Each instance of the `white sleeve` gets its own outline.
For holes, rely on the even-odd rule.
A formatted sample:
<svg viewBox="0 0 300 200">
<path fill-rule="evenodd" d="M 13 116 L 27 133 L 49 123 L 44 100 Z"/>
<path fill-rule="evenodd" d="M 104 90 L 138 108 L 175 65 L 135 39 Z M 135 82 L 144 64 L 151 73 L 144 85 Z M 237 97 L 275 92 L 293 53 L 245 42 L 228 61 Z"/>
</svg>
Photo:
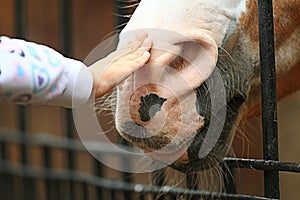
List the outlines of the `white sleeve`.
<svg viewBox="0 0 300 200">
<path fill-rule="evenodd" d="M 41 104 L 56 105 L 71 108 L 85 103 L 90 97 L 93 85 L 93 78 L 86 66 L 82 62 L 65 57 L 56 51 L 46 46 L 33 43 L 17 39 L 12 39 L 2 36 L 0 39 L 0 101 L 7 101 L 19 104 Z"/>
</svg>

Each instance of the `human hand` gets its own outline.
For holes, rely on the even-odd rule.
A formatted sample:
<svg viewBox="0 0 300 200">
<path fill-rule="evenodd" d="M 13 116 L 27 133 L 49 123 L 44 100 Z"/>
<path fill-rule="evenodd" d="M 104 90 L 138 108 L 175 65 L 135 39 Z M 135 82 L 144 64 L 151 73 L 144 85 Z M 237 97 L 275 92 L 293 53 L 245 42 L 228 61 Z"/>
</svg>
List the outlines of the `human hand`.
<svg viewBox="0 0 300 200">
<path fill-rule="evenodd" d="M 114 52 L 113 52 L 106 57 L 92 64 L 89 68 L 93 76 L 93 91 L 92 95 L 94 98 L 98 98 L 102 96 L 124 80 L 131 74 L 139 69 L 146 64 L 150 57 L 150 50 L 152 46 L 152 41 L 148 38 L 147 33 L 143 33 L 136 37 L 135 41 L 129 42 L 127 46 Z"/>
</svg>

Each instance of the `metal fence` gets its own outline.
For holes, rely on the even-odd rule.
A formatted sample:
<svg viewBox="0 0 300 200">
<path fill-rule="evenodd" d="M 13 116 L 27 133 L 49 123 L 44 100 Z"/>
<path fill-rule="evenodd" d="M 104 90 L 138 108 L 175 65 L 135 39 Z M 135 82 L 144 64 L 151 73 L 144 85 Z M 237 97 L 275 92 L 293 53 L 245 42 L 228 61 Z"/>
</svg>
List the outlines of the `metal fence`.
<svg viewBox="0 0 300 200">
<path fill-rule="evenodd" d="M 154 186 L 133 182 L 131 173 L 121 173 L 121 180 L 114 180 L 105 178 L 104 166 L 91 157 L 91 173 L 83 172 L 77 169 L 77 154 L 87 152 L 80 142 L 73 137 L 72 113 L 67 110 L 67 130 L 65 138 L 43 135 L 33 136 L 26 133 L 26 126 L 25 107 L 18 107 L 19 125 L 19 131 L 15 132 L 4 130 L 0 130 L 0 199 L 7 200 L 22 199 L 27 200 L 42 199 L 55 200 L 60 199 L 69 200 L 84 199 L 122 199 L 126 200 L 135 199 L 175 199 L 179 197 L 185 197 L 191 199 L 197 199 L 201 198 L 208 199 L 280 199 L 279 178 L 279 171 L 300 172 L 300 164 L 282 162 L 278 161 L 278 145 L 276 111 L 276 90 L 273 25 L 272 0 L 259 0 L 260 50 L 260 56 L 262 84 L 262 114 L 264 149 L 264 160 L 232 158 L 225 158 L 224 162 L 232 169 L 239 168 L 246 168 L 264 171 L 265 197 L 257 197 L 239 194 L 235 194 L 233 180 L 226 181 L 226 188 L 230 193 L 213 193 L 205 191 L 197 191 L 190 188 L 185 188 L 162 186 Z M 72 19 L 71 12 L 72 0 L 60 0 L 61 26 L 61 40 L 63 41 L 62 50 L 66 55 L 70 55 L 72 35 L 70 26 Z M 115 0 L 116 27 L 122 30 L 139 0 Z M 25 0 L 15 0 L 15 23 L 16 37 L 23 38 L 25 25 L 23 20 Z M 53 167 L 53 154 L 54 150 L 61 150 L 65 155 L 66 168 L 61 169 Z M 31 147 L 39 150 L 43 159 L 39 166 L 32 166 L 28 159 Z M 12 161 L 8 153 L 10 145 L 16 145 L 19 156 L 19 162 Z M 109 154 L 115 154 L 111 149 L 99 146 L 97 151 Z"/>
</svg>

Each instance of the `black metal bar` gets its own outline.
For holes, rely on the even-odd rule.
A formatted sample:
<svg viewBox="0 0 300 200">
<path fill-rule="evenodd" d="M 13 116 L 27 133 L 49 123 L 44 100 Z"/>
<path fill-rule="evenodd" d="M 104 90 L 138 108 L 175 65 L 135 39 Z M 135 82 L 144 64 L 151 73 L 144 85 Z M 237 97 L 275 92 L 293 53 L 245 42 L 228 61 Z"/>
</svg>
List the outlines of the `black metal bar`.
<svg viewBox="0 0 300 200">
<path fill-rule="evenodd" d="M 67 137 L 70 138 L 74 138 L 73 126 L 73 122 L 72 111 L 70 110 L 66 110 L 67 118 L 67 125 L 66 123 L 67 129 Z M 74 151 L 70 150 L 67 150 L 68 166 L 68 168 L 74 170 L 76 168 L 75 165 L 75 155 Z M 71 181 L 70 182 L 70 195 L 72 200 L 75 200 L 77 198 L 75 194 L 75 182 Z"/>
<path fill-rule="evenodd" d="M 61 29 L 60 27 L 61 35 L 61 48 L 62 52 L 68 56 L 70 56 L 72 53 L 72 21 L 73 23 L 72 16 L 72 5 L 73 5 L 71 0 L 62 0 L 60 6 L 61 11 L 60 12 L 61 18 L 60 16 L 61 22 L 60 21 Z"/>
<path fill-rule="evenodd" d="M 83 183 L 82 186 L 83 194 L 83 198 L 81 199 L 88 200 L 89 198 L 88 186 L 87 183 Z"/>
<path fill-rule="evenodd" d="M 0 181 L 1 195 L 3 199 L 10 199 L 14 200 L 15 198 L 15 196 L 13 190 L 15 184 L 14 183 L 14 176 L 12 175 L 0 174 Z M 7 145 L 4 141 L 0 140 L 0 148 L 1 146 L 0 154 L 0 158 L 4 160 L 7 160 L 8 158 L 7 149 Z"/>
<path fill-rule="evenodd" d="M 15 0 L 14 2 L 15 6 L 14 10 L 15 14 L 15 36 L 18 38 L 25 38 L 26 30 L 26 22 L 27 18 L 26 9 L 27 1 L 25 0 Z M 33 179 L 22 179 L 20 182 L 22 186 L 22 190 L 23 198 L 26 199 L 30 199 L 34 200 L 35 198 L 36 190 L 35 183 Z M 18 106 L 18 122 L 19 130 L 23 133 L 21 134 L 26 134 L 26 115 L 27 109 L 23 106 Z M 21 163 L 26 164 L 27 164 L 28 160 L 27 155 L 27 150 L 26 145 L 21 145 L 20 147 Z"/>
<path fill-rule="evenodd" d="M 15 186 L 12 180 L 14 179 L 14 175 L 0 174 L 0 180 L 1 194 L 1 198 L 6 199 L 12 199 L 12 200 L 16 199 L 14 192 L 14 188 Z"/>
<path fill-rule="evenodd" d="M 50 148 L 47 146 L 43 145 L 42 147 L 43 155 L 43 161 L 45 168 L 49 168 L 50 169 L 52 165 L 51 148 Z M 46 197 L 44 197 L 48 200 L 54 200 L 55 198 L 55 191 L 54 187 L 53 182 L 49 181 L 51 180 L 46 179 L 44 184 L 45 188 Z"/>
<path fill-rule="evenodd" d="M 11 175 L 0 174 L 0 188 L 1 188 L 3 192 L 2 193 L 4 199 L 15 199 L 13 189 L 11 188 L 14 188 L 14 177 Z M 7 146 L 8 146 L 6 142 L 0 139 L 0 158 L 4 160 L 7 160 L 8 158 Z"/>
<path fill-rule="evenodd" d="M 64 197 L 64 194 L 67 192 L 63 190 L 63 181 L 61 180 L 56 180 L 55 182 L 54 180 L 55 187 L 56 185 L 55 191 L 56 189 L 56 200 L 66 200 L 68 199 Z"/>
<path fill-rule="evenodd" d="M 25 34 L 26 13 L 25 11 L 26 7 L 25 5 L 27 4 L 26 0 L 15 0 L 15 12 L 15 36 L 18 38 L 24 38 Z M 18 106 L 18 121 L 19 129 L 21 132 L 25 132 L 26 130 L 26 108 L 23 106 Z M 26 157 L 26 151 L 27 151 L 24 146 L 21 146 L 21 156 L 22 162 L 26 162 L 27 158 Z"/>
<path fill-rule="evenodd" d="M 130 183 L 132 182 L 132 174 L 127 172 L 122 172 L 122 179 L 127 182 Z M 125 168 L 130 169 L 131 167 L 131 163 L 130 163 L 131 161 L 127 159 L 125 158 L 127 157 L 121 156 L 121 160 L 122 164 L 124 167 Z M 132 195 L 131 192 L 125 191 L 124 190 L 123 195 L 124 200 L 130 200 L 132 199 Z M 129 146 L 129 143 L 123 139 L 121 139 L 121 144 L 125 146 Z"/>
<path fill-rule="evenodd" d="M 94 162 L 94 167 L 95 175 L 99 177 L 103 177 L 103 164 L 99 161 L 96 159 L 94 159 L 93 164 Z M 102 200 L 103 198 L 103 189 L 100 187 L 96 187 L 96 199 L 98 200 Z"/>
<path fill-rule="evenodd" d="M 26 12 L 25 13 L 26 5 L 26 0 L 15 0 L 15 12 L 15 34 L 17 38 L 24 38 L 25 34 Z M 23 106 L 18 106 L 18 123 L 19 129 L 20 131 L 25 133 L 26 129 L 26 108 Z M 21 146 L 21 161 L 24 163 L 28 162 L 27 161 L 27 151 L 25 147 L 26 146 Z"/>
<path fill-rule="evenodd" d="M 68 56 L 71 56 L 72 52 L 72 1 L 70 0 L 63 0 L 61 1 L 60 2 L 60 16 L 61 21 L 60 25 L 61 25 L 60 29 L 61 33 L 61 48 L 63 53 Z M 71 110 L 66 109 L 66 127 L 67 137 L 72 138 L 74 138 L 74 126 L 72 112 Z M 68 168 L 70 169 L 74 169 L 75 167 L 75 157 L 74 152 L 70 151 L 67 151 L 68 159 Z M 73 200 L 77 198 L 75 194 L 75 184 L 72 180 L 70 183 L 70 191 L 71 199 Z"/>
<path fill-rule="evenodd" d="M 224 160 L 228 166 L 229 165 L 230 167 L 241 168 L 246 168 L 258 170 L 272 170 L 289 172 L 293 172 L 300 173 L 300 163 L 283 162 L 268 160 L 247 159 L 236 158 L 225 158 Z"/>
<path fill-rule="evenodd" d="M 145 196 L 143 195 L 139 195 L 138 198 L 140 200 L 145 200 Z"/>
<path fill-rule="evenodd" d="M 15 36 L 18 38 L 24 38 L 25 34 L 25 15 L 26 15 L 25 8 L 26 8 L 25 5 L 27 4 L 27 0 L 15 0 L 14 2 L 15 6 L 14 10 L 15 14 L 15 28 Z"/>
<path fill-rule="evenodd" d="M 55 196 L 55 187 L 54 183 L 49 180 L 46 179 L 45 181 L 46 197 L 48 200 L 52 200 L 56 199 Z M 43 155 L 44 165 L 45 167 L 50 169 L 52 165 L 51 148 L 47 147 L 49 146 L 44 146 L 43 149 Z"/>
<path fill-rule="evenodd" d="M 225 189 L 224 187 L 224 192 L 235 194 L 237 193 L 236 188 L 235 175 L 236 177 L 236 169 L 234 167 L 230 166 L 225 163 L 222 168 L 222 174 L 224 179 Z"/>
<path fill-rule="evenodd" d="M 110 189 L 110 198 L 111 200 L 115 200 L 116 198 L 116 192 L 118 191 Z"/>
<path fill-rule="evenodd" d="M 278 139 L 277 116 L 276 86 L 275 52 L 274 49 L 274 36 L 273 13 L 272 0 L 258 0 L 259 35 L 260 51 L 260 60 L 262 104 L 262 118 L 263 136 L 264 158 L 266 160 L 278 160 Z M 279 175 L 278 171 L 268 170 L 264 172 L 264 184 L 265 196 L 268 197 L 280 198 L 279 179 Z"/>
</svg>

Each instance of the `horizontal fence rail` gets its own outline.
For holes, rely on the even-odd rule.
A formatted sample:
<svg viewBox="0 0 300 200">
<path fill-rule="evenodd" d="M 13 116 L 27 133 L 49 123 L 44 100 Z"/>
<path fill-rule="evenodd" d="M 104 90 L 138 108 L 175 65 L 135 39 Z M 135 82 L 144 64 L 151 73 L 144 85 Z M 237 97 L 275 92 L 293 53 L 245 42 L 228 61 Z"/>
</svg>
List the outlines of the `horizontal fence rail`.
<svg viewBox="0 0 300 200">
<path fill-rule="evenodd" d="M 224 158 L 224 161 L 228 166 L 236 168 L 244 168 L 260 170 L 271 170 L 289 172 L 293 172 L 300 173 L 300 163 L 287 162 L 283 162 L 270 160 L 248 159 L 238 158 Z"/>
<path fill-rule="evenodd" d="M 30 146 L 35 146 L 53 148 L 57 148 L 65 150 L 77 151 L 82 152 L 87 152 L 87 151 L 83 144 L 79 140 L 62 137 L 57 137 L 50 135 L 42 134 L 38 134 L 34 136 L 29 134 L 24 135 L 17 132 L 5 130 L 0 130 L 0 141 L 7 144 L 10 143 L 25 145 Z M 230 167 L 237 168 L 245 168 L 259 170 L 273 170 L 289 172 L 293 172 L 300 173 L 300 163 L 286 162 L 277 161 L 269 160 L 249 159 L 239 158 L 224 158 L 224 162 Z M 123 155 L 132 155 L 126 151 L 116 151 L 116 149 L 111 147 L 111 144 L 107 144 L 96 142 L 85 142 L 89 147 L 89 149 L 96 153 L 101 153 Z M 121 148 L 126 148 L 125 146 Z"/>
<path fill-rule="evenodd" d="M 122 191 L 126 191 L 139 196 L 147 194 L 158 194 L 162 193 L 166 195 L 181 196 L 190 196 L 208 199 L 246 199 L 255 199 L 259 200 L 266 199 L 277 199 L 275 198 L 269 198 L 246 195 L 210 192 L 206 191 L 192 190 L 184 188 L 165 186 L 153 186 L 136 183 L 129 183 L 124 181 L 112 180 L 76 170 L 70 169 L 59 169 L 44 167 L 36 167 L 20 163 L 14 163 L 8 160 L 2 159 L 0 161 L 0 174 L 10 175 L 33 180 L 44 180 L 60 182 L 64 182 L 69 181 L 83 183 L 87 185 L 109 190 L 113 192 Z M 33 136 L 28 134 L 23 134 L 16 132 L 0 130 L 0 142 L 8 144 L 21 144 L 28 148 L 29 146 L 33 146 L 42 148 L 47 147 L 51 149 L 62 149 L 66 151 L 81 152 L 86 152 L 85 147 L 78 140 L 41 134 Z M 255 170 L 269 170 L 293 172 L 300 172 L 300 164 L 296 163 L 249 159 L 229 158 L 225 158 L 223 161 L 233 168 L 247 168 Z M 119 154 L 110 148 L 102 143 L 91 142 L 94 147 L 93 151 L 109 154 Z"/>
<path fill-rule="evenodd" d="M 185 196 L 189 195 L 195 197 L 208 199 L 212 199 L 245 200 L 266 200 L 271 198 L 266 198 L 254 196 L 243 195 L 222 193 L 203 191 L 189 190 L 185 188 L 181 188 L 165 186 L 162 187 L 145 185 L 141 184 L 136 184 L 102 178 L 88 174 L 72 170 L 63 170 L 43 168 L 34 168 L 34 167 L 21 164 L 16 165 L 10 162 L 4 160 L 0 160 L 0 169 L 1 173 L 6 174 L 14 175 L 26 178 L 35 179 L 43 179 L 59 181 L 74 181 L 91 185 L 114 191 L 127 191 L 132 192 L 138 195 L 148 194 L 146 193 L 158 194 L 162 193 L 166 195 Z"/>
</svg>

